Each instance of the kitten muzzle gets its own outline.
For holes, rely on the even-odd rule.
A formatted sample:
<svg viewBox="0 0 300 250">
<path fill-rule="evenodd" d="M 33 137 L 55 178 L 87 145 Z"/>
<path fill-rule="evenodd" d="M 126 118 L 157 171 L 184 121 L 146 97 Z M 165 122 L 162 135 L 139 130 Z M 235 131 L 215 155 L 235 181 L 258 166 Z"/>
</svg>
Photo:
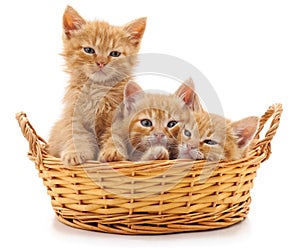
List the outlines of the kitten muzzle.
<svg viewBox="0 0 300 250">
<path fill-rule="evenodd" d="M 105 67 L 106 63 L 101 61 L 100 62 L 96 62 L 97 65 L 100 69 L 101 70 Z"/>
<path fill-rule="evenodd" d="M 158 133 L 154 133 L 151 137 L 150 141 L 152 146 L 160 146 L 158 145 L 165 146 L 167 143 L 167 139 L 165 134 L 164 133 L 156 132 Z"/>
<path fill-rule="evenodd" d="M 179 157 L 177 158 L 184 159 L 189 159 L 200 160 L 204 159 L 204 157 L 203 153 L 198 150 L 196 146 L 193 145 L 195 144 L 188 143 L 187 144 L 183 144 L 179 146 Z"/>
</svg>

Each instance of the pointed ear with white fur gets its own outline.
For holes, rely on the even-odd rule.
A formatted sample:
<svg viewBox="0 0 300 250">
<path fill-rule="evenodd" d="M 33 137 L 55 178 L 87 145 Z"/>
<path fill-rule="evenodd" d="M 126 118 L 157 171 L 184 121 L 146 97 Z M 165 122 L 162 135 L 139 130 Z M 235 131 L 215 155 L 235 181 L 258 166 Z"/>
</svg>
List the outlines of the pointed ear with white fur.
<svg viewBox="0 0 300 250">
<path fill-rule="evenodd" d="M 198 96 L 196 92 L 195 91 L 194 83 L 192 79 L 193 78 L 189 78 L 183 83 L 182 83 L 180 87 L 176 90 L 175 95 L 182 99 L 187 106 L 193 111 L 198 112 L 204 112 L 204 109 L 203 109 Z"/>
<path fill-rule="evenodd" d="M 64 13 L 63 18 L 63 25 L 64 31 L 67 37 L 70 38 L 71 36 L 71 32 L 74 30 L 78 30 L 82 27 L 81 26 L 85 24 L 86 22 L 78 13 L 77 11 L 70 6 L 67 6 Z"/>
<path fill-rule="evenodd" d="M 141 18 L 134 20 L 123 26 L 123 29 L 127 32 L 128 36 L 130 42 L 136 46 L 138 46 L 140 43 L 144 33 L 146 27 L 146 23 L 147 19 L 148 18 L 145 17 Z"/>
<path fill-rule="evenodd" d="M 233 131 L 233 135 L 237 138 L 238 147 L 240 148 L 244 148 L 250 145 L 250 144 L 254 138 L 258 129 L 259 123 L 259 118 L 257 117 L 251 116 L 235 122 L 231 123 L 231 126 Z"/>
</svg>

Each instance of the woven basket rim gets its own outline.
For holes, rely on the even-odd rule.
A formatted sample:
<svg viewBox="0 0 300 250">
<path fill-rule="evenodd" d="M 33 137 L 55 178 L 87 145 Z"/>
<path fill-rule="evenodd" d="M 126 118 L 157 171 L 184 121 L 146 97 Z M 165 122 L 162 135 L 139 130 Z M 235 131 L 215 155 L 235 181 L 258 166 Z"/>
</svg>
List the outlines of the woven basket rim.
<svg viewBox="0 0 300 250">
<path fill-rule="evenodd" d="M 282 111 L 282 104 L 273 104 L 260 118 L 260 125 L 256 136 L 257 142 L 252 151 L 245 157 L 236 161 L 226 162 L 216 162 L 181 160 L 160 160 L 144 162 L 134 162 L 126 161 L 120 162 L 102 163 L 95 161 L 89 161 L 79 166 L 63 166 L 61 159 L 49 155 L 46 149 L 47 141 L 38 135 L 28 119 L 26 113 L 20 112 L 15 114 L 22 132 L 29 143 L 29 149 L 28 156 L 35 164 L 51 198 L 52 206 L 59 220 L 67 225 L 82 229 L 123 234 L 160 234 L 204 230 L 226 227 L 241 221 L 247 216 L 251 199 L 249 191 L 252 187 L 256 172 L 262 162 L 268 159 L 271 153 L 271 142 L 278 128 Z M 121 183 L 125 192 L 121 196 L 95 183 L 93 176 L 98 177 L 100 172 L 104 185 L 108 183 L 117 186 Z M 172 168 L 175 170 L 167 175 L 159 175 L 171 165 L 184 166 L 192 163 L 192 166 L 183 178 L 177 183 L 176 177 L 181 168 Z M 145 185 L 159 192 L 148 196 L 139 197 L 129 195 L 145 190 Z M 108 171 L 112 169 L 119 171 L 125 175 L 133 177 L 132 183 L 115 177 Z M 209 178 L 203 183 L 199 182 L 201 172 L 211 167 L 213 169 Z M 140 186 L 140 178 L 151 176 L 158 173 L 159 178 L 153 182 L 152 179 Z M 175 184 L 166 191 L 160 192 L 159 186 L 169 185 L 174 182 L 175 177 Z M 271 122 L 263 136 L 261 133 L 267 121 Z M 108 164 L 112 168 L 107 168 Z"/>
<path fill-rule="evenodd" d="M 276 133 L 279 126 L 281 115 L 283 110 L 282 108 L 282 104 L 277 103 L 270 106 L 264 114 L 260 118 L 259 128 L 257 132 L 256 137 L 260 138 L 255 145 L 254 145 L 252 150 L 246 157 L 233 161 L 228 161 L 208 162 L 204 160 L 199 160 L 195 162 L 201 162 L 206 165 L 213 165 L 218 163 L 219 167 L 234 165 L 249 161 L 254 155 L 258 156 L 264 154 L 264 158 L 262 162 L 268 159 L 271 153 L 271 142 Z M 47 141 L 40 136 L 38 134 L 29 121 L 25 112 L 20 112 L 15 115 L 24 136 L 29 143 L 29 155 L 37 164 L 41 164 L 45 160 L 49 160 L 55 163 L 52 167 L 62 167 L 68 169 L 78 169 L 79 166 L 67 166 L 63 165 L 61 159 L 50 155 L 46 149 Z M 109 164 L 115 167 L 119 167 L 123 166 L 125 168 L 140 167 L 145 166 L 145 162 L 119 161 L 121 162 L 110 162 Z M 159 166 L 168 165 L 169 162 L 187 162 L 196 161 L 184 159 L 178 159 L 174 160 L 159 160 L 149 161 L 147 165 L 151 165 L 151 168 L 155 168 L 155 166 Z M 105 166 L 109 163 L 101 163 L 97 161 L 90 160 L 80 166 L 86 167 Z M 272 118 L 270 126 L 263 138 L 259 136 L 266 123 L 271 118 Z"/>
</svg>

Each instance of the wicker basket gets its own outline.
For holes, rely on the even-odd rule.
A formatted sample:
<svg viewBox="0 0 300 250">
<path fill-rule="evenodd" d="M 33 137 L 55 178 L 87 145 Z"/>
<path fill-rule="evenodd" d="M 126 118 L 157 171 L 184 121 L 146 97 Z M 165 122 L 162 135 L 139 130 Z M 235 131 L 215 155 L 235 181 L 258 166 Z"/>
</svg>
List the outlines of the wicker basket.
<svg viewBox="0 0 300 250">
<path fill-rule="evenodd" d="M 83 165 L 74 167 L 67 167 L 62 164 L 61 160 L 48 154 L 45 149 L 47 142 L 40 137 L 29 122 L 25 113 L 18 113 L 16 116 L 23 134 L 29 143 L 29 157 L 35 164 L 51 198 L 51 203 L 59 221 L 76 228 L 113 233 L 128 234 L 160 234 L 213 229 L 226 227 L 241 221 L 247 216 L 251 200 L 250 193 L 257 170 L 262 162 L 269 158 L 271 151 L 271 141 L 279 125 L 282 107 L 279 103 L 270 107 L 260 119 L 260 126 L 257 136 L 257 142 L 254 148 L 247 157 L 238 161 L 214 163 L 215 162 L 178 160 L 143 162 L 116 162 L 108 164 L 90 161 Z M 270 119 L 270 125 L 264 137 L 259 137 L 265 124 Z"/>
</svg>

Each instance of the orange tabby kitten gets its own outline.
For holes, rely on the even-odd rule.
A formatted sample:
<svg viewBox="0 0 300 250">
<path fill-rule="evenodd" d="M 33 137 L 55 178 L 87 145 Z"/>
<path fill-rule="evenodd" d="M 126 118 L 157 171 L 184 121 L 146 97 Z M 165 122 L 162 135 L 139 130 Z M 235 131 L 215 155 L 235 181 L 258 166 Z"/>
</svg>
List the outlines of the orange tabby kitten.
<svg viewBox="0 0 300 250">
<path fill-rule="evenodd" d="M 146 18 L 141 18 L 133 21 L 123 26 L 113 26 L 101 21 L 87 21 L 80 16 L 72 7 L 68 6 L 65 11 L 63 17 L 63 27 L 64 31 L 63 38 L 64 50 L 62 54 L 64 56 L 66 64 L 66 72 L 70 74 L 70 80 L 64 98 L 64 110 L 61 118 L 54 126 L 50 134 L 49 145 L 49 153 L 54 156 L 61 157 L 65 165 L 77 165 L 83 163 L 87 160 L 97 159 L 99 148 L 99 141 L 97 140 L 101 135 L 105 127 L 111 126 L 113 112 L 123 99 L 123 90 L 126 83 L 130 78 L 131 73 L 136 63 L 136 55 L 139 50 L 146 23 Z"/>
<path fill-rule="evenodd" d="M 248 117 L 238 121 L 233 122 L 218 115 L 204 112 L 199 113 L 194 113 L 195 122 L 185 124 L 184 128 L 179 135 L 179 154 L 178 158 L 199 160 L 203 159 L 211 161 L 230 161 L 237 160 L 246 156 L 247 153 L 251 146 L 251 143 L 255 135 L 258 128 L 259 121 L 259 117 Z"/>
<path fill-rule="evenodd" d="M 199 110 L 196 108 L 201 106 L 196 103 L 199 101 L 193 90 L 193 83 L 189 81 L 181 85 L 175 94 L 166 95 L 153 93 L 145 93 L 135 82 L 130 82 L 126 85 L 124 93 L 124 105 L 121 107 L 120 112 L 113 123 L 112 130 L 108 129 L 104 135 L 104 142 L 103 149 L 100 153 L 99 160 L 103 162 L 126 160 L 139 161 L 154 160 L 158 159 L 163 160 L 177 158 L 178 152 L 178 146 L 177 137 L 180 130 L 183 125 L 189 118 L 192 114 L 191 110 Z"/>
</svg>

